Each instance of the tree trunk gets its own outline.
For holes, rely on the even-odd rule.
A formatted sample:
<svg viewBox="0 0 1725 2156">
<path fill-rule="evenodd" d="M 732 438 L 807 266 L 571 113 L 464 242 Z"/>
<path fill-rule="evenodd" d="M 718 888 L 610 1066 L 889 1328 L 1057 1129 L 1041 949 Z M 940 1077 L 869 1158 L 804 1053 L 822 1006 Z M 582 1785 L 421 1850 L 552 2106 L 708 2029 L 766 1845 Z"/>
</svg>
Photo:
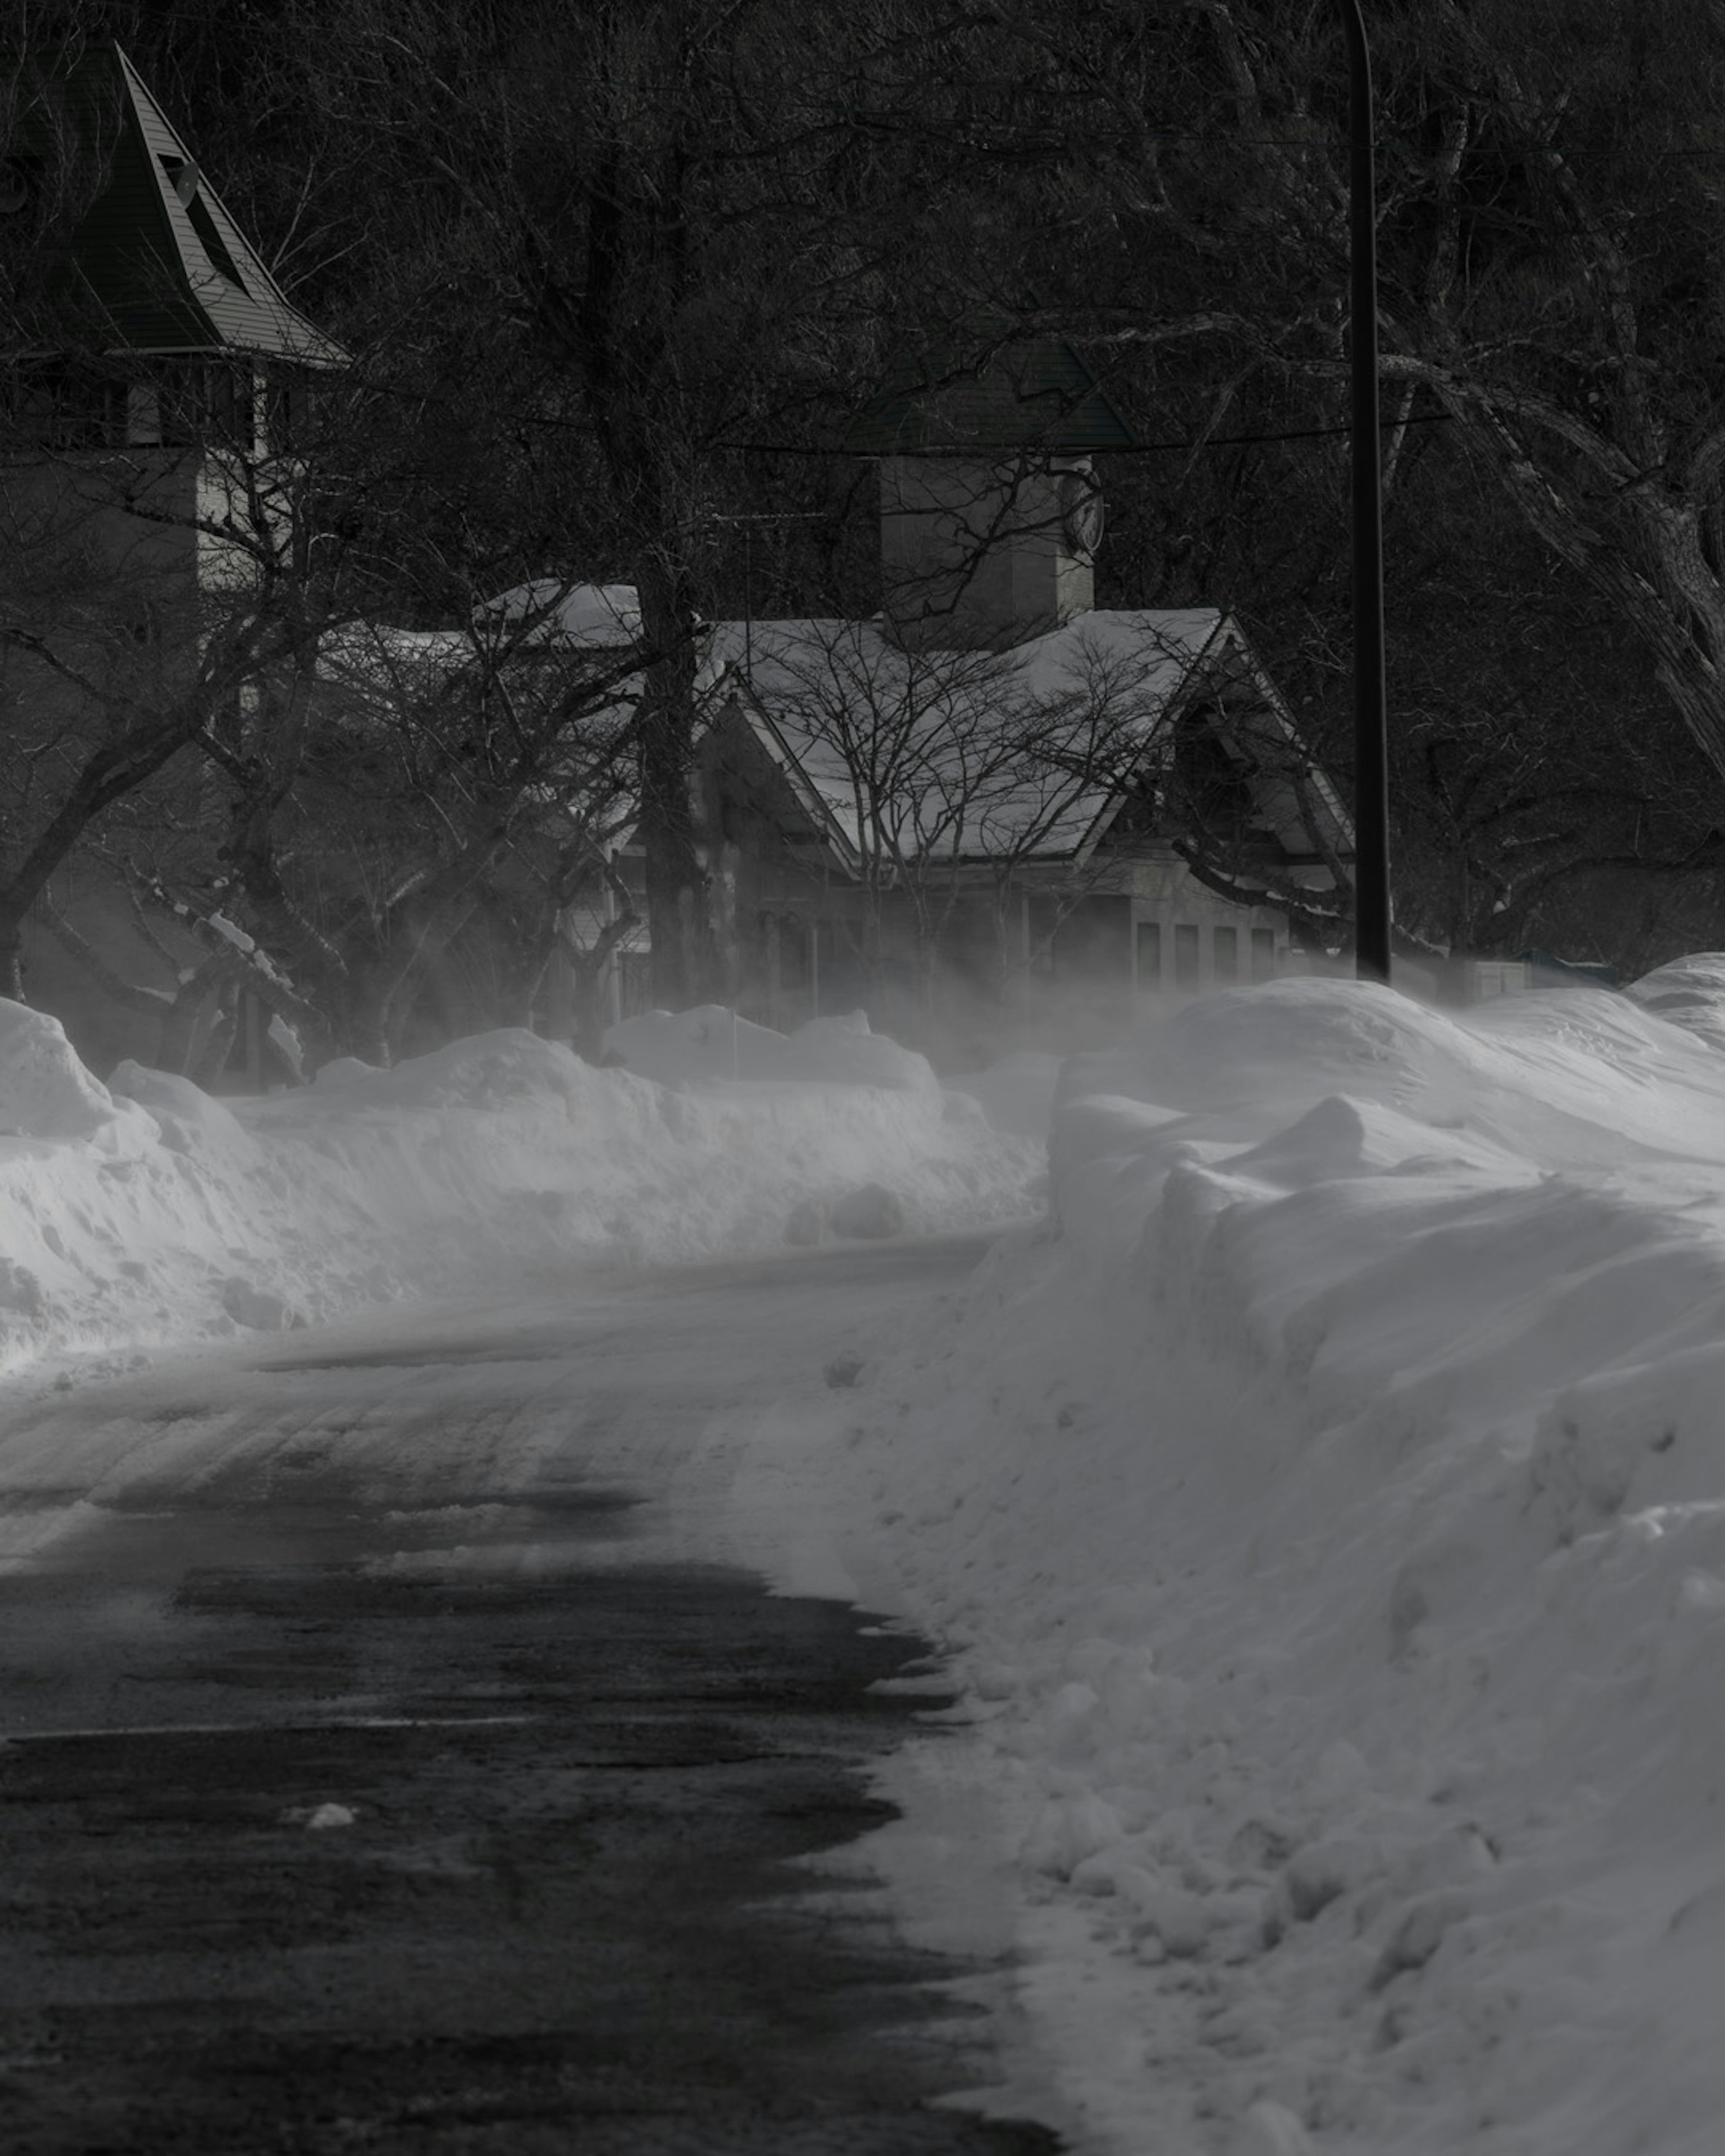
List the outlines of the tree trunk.
<svg viewBox="0 0 1725 2156">
<path fill-rule="evenodd" d="M 693 765 L 697 654 L 685 572 L 655 553 L 637 574 L 644 639 L 654 655 L 647 666 L 639 716 L 642 811 L 639 829 L 645 853 L 645 879 L 655 1001 L 665 1009 L 681 1009 L 709 998 L 717 988 L 717 955 L 711 918 L 710 878 L 701 856 Z"/>
<path fill-rule="evenodd" d="M 23 979 L 21 942 L 23 917 L 12 908 L 0 908 L 0 997 L 18 1003 L 28 1002 Z"/>
</svg>

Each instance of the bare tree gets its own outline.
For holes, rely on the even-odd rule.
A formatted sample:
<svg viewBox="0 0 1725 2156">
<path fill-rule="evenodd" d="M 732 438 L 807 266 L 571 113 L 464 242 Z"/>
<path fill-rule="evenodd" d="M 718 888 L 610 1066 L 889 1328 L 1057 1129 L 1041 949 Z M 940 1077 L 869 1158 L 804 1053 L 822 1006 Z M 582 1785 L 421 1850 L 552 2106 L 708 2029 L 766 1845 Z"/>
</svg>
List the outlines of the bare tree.
<svg viewBox="0 0 1725 2156">
<path fill-rule="evenodd" d="M 305 661 L 304 616 L 297 603 L 284 602 L 276 483 L 243 458 L 68 439 L 67 405 L 114 397 L 116 385 L 94 367 L 51 377 L 47 412 L 30 403 L 39 386 L 25 374 L 23 408 L 0 455 L 8 460 L 0 519 L 0 693 L 8 753 L 0 780 L 0 993 L 24 996 L 21 943 L 24 921 L 68 857 L 126 798 L 159 780 L 177 758 L 226 730 L 249 697 Z"/>
<path fill-rule="evenodd" d="M 1028 962 L 1016 903 L 1032 888 L 1045 903 L 1045 936 L 1080 901 L 1117 876 L 1120 856 L 1102 840 L 1122 801 L 1134 796 L 1158 804 L 1149 833 L 1136 832 L 1135 843 L 1169 845 L 1165 776 L 1173 770 L 1178 704 L 1171 691 L 1183 681 L 1194 653 L 1140 621 L 1126 630 L 1102 619 L 1011 652 L 903 649 L 870 624 L 837 622 L 760 626 L 752 634 L 749 677 L 799 775 L 811 783 L 856 895 L 856 957 L 884 984 L 891 956 L 908 947 L 925 1009 L 942 964 L 978 974 L 998 1002 Z"/>
<path fill-rule="evenodd" d="M 512 955 L 490 965 L 507 1014 L 522 1014 L 522 982 L 542 972 L 561 914 L 584 884 L 603 880 L 608 852 L 639 814 L 634 778 L 641 667 L 639 641 L 627 631 L 593 649 L 556 634 L 557 608 L 567 589 L 548 585 L 514 611 L 478 608 L 463 629 L 429 634 L 352 624 L 326 641 L 301 727 L 285 730 L 265 709 L 239 742 L 205 744 L 228 783 L 231 810 L 223 860 L 244 920 L 323 1014 L 331 1037 L 349 1050 L 387 1063 L 399 1051 L 417 1000 L 472 963 L 486 920 L 501 927 Z"/>
</svg>

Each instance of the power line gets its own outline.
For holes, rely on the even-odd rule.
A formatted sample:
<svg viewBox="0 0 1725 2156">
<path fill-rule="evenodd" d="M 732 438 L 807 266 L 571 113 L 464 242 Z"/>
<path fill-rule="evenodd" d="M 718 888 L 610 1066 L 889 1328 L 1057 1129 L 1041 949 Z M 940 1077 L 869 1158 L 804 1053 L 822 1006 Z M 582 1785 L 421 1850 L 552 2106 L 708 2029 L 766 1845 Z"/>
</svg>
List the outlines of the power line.
<svg viewBox="0 0 1725 2156">
<path fill-rule="evenodd" d="M 1280 432 L 1207 437 L 1196 440 L 1137 442 L 1097 452 L 1109 456 L 1170 452 L 1192 453 L 1214 448 L 1307 440 L 1348 436 L 1353 429 L 1346 424 Z M 856 456 L 865 453 L 811 444 L 793 444 L 748 442 L 727 445 L 736 452 L 747 454 L 777 454 L 818 457 Z M 1442 411 L 1383 420 L 1380 431 L 1393 434 L 1404 427 L 1449 424 L 1453 416 Z M 941 449 L 901 451 L 902 454 L 939 456 L 963 453 L 963 444 Z"/>
</svg>

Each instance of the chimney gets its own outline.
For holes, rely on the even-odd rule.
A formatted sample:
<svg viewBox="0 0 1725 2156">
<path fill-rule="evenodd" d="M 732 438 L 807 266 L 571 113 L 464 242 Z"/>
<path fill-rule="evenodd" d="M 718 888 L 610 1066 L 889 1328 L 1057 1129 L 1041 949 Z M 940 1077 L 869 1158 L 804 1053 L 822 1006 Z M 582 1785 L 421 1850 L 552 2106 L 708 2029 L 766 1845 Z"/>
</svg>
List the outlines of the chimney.
<svg viewBox="0 0 1725 2156">
<path fill-rule="evenodd" d="M 1101 495 L 1088 458 L 1025 455 L 1009 459 L 937 456 L 888 456 L 880 461 L 880 535 L 884 613 L 896 639 L 907 649 L 1004 649 L 1058 626 L 1094 606 L 1093 556 L 1101 531 Z"/>
<path fill-rule="evenodd" d="M 880 459 L 883 611 L 892 634 L 909 649 L 1004 649 L 1055 628 L 1094 605 L 1093 557 L 1101 532 L 1101 499 L 1090 453 L 1133 446 L 1135 436 L 1070 346 L 1054 337 L 1017 335 L 997 324 L 989 333 L 973 332 L 968 352 L 932 342 L 851 424 L 843 447 Z"/>
</svg>

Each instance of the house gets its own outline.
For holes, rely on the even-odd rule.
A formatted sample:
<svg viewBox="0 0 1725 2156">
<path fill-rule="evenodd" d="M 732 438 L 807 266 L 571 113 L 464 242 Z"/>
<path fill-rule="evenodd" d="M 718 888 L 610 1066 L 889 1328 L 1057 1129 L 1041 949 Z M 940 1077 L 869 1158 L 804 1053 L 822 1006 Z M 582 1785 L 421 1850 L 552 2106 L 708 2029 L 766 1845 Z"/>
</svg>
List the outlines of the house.
<svg viewBox="0 0 1725 2156">
<path fill-rule="evenodd" d="M 1279 973 L 1295 957 L 1301 898 L 1318 911 L 1345 881 L 1352 834 L 1334 787 L 1304 752 L 1290 716 L 1235 618 L 1221 609 L 1095 609 L 1093 567 L 1104 508 L 1092 455 L 1131 444 L 1130 431 L 1069 346 L 1054 338 L 1006 341 L 968 372 L 941 362 L 884 393 L 853 427 L 845 446 L 880 462 L 882 612 L 875 620 L 721 624 L 708 654 L 721 681 L 701 752 L 715 878 L 747 1012 L 776 1025 L 855 1004 L 910 1038 L 999 1037 L 1002 1014 L 1029 1027 L 1040 1009 L 1117 1024 L 1149 1002 Z"/>
</svg>

